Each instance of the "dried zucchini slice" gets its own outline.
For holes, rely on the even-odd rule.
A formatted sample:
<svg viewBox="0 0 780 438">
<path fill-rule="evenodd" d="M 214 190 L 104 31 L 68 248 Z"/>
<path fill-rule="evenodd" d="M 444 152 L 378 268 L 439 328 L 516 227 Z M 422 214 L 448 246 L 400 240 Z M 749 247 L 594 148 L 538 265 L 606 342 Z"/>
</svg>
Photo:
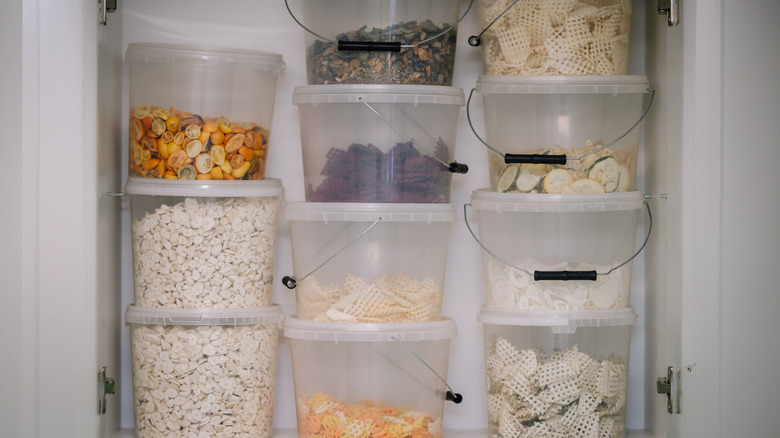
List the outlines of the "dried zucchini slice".
<svg viewBox="0 0 780 438">
<path fill-rule="evenodd" d="M 501 173 L 498 179 L 497 184 L 497 191 L 503 193 L 508 192 L 514 189 L 515 185 L 515 181 L 520 170 L 520 167 L 516 164 L 508 164 Z"/>
<path fill-rule="evenodd" d="M 573 175 L 568 171 L 564 169 L 554 169 L 545 175 L 543 182 L 543 188 L 546 193 L 555 194 L 559 194 L 574 181 Z"/>
<path fill-rule="evenodd" d="M 605 193 L 604 187 L 597 181 L 593 179 L 587 178 L 577 180 L 570 184 L 567 188 L 569 190 L 573 193 Z"/>
<path fill-rule="evenodd" d="M 613 156 L 607 156 L 597 159 L 589 169 L 588 174 L 588 178 L 598 181 L 603 187 L 606 192 L 613 192 L 618 188 L 619 174 L 619 167 L 617 162 Z"/>
</svg>

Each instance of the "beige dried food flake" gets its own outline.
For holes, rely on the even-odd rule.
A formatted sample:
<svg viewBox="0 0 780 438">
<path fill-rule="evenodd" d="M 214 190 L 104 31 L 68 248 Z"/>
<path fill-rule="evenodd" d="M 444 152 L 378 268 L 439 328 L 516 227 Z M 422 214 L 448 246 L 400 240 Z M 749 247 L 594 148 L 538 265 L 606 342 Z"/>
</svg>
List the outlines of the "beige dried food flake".
<svg viewBox="0 0 780 438">
<path fill-rule="evenodd" d="M 521 0 L 513 6 L 487 30 L 482 38 L 484 73 L 490 75 L 623 75 L 628 73 L 628 45 L 631 30 L 632 2 L 628 0 L 589 1 L 585 0 Z M 484 0 L 481 9 L 480 24 L 484 29 L 515 0 Z"/>
<path fill-rule="evenodd" d="M 131 328 L 135 429 L 136 436 L 177 438 L 202 437 L 273 437 L 273 414 L 275 391 L 278 327 L 274 324 L 238 326 L 170 326 L 133 324 Z"/>
<path fill-rule="evenodd" d="M 507 339 L 500 336 L 493 336 L 487 348 L 486 363 L 488 423 L 491 437 L 503 438 L 550 437 L 599 437 L 610 438 L 623 436 L 625 424 L 625 411 L 627 372 L 626 360 L 615 356 L 599 361 L 580 351 L 577 346 L 548 356 L 540 351 L 531 349 L 517 350 Z M 533 363 L 520 357 L 534 357 Z"/>
<path fill-rule="evenodd" d="M 343 287 L 334 284 L 322 285 L 312 276 L 307 278 L 298 285 L 297 290 L 298 301 L 297 312 L 299 318 L 318 321 L 369 322 L 415 322 L 436 320 L 440 315 L 442 293 L 441 289 L 431 277 L 420 281 L 411 276 L 404 274 L 386 272 L 375 279 L 372 284 L 366 283 L 361 277 L 349 275 L 345 278 Z"/>
<path fill-rule="evenodd" d="M 195 198 L 187 198 L 182 202 L 170 206 L 162 205 L 133 224 L 133 247 L 135 304 L 145 307 L 186 308 L 247 308 L 271 305 L 279 198 L 226 198 L 214 200 L 199 200 Z"/>
</svg>

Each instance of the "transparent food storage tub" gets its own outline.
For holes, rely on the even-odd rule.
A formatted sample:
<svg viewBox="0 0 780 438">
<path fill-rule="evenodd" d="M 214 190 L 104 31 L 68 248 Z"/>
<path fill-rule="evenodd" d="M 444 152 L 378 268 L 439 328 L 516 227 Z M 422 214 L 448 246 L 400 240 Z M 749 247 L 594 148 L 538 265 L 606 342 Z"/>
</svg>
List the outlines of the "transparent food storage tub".
<svg viewBox="0 0 780 438">
<path fill-rule="evenodd" d="M 624 75 L 628 73 L 633 9 L 633 0 L 524 0 L 513 5 L 513 0 L 478 0 L 479 30 L 488 28 L 479 39 L 482 52 L 484 74 L 494 75 L 523 75 L 527 76 L 572 75 Z"/>
<path fill-rule="evenodd" d="M 643 198 L 639 192 L 632 192 L 596 195 L 557 195 L 501 194 L 485 189 L 473 191 L 471 201 L 471 216 L 477 219 L 476 227 L 466 223 L 481 247 L 485 302 L 490 307 L 513 309 L 540 310 L 611 309 L 629 307 L 633 259 L 644 245 L 635 250 L 638 225 L 643 208 Z M 645 239 L 649 238 L 650 224 Z"/>
<path fill-rule="evenodd" d="M 124 58 L 129 68 L 130 93 L 129 130 L 129 176 L 174 179 L 258 180 L 264 179 L 278 78 L 285 66 L 281 54 L 225 48 L 215 49 L 179 45 L 131 43 Z"/>
<path fill-rule="evenodd" d="M 301 320 L 293 317 L 286 319 L 284 334 L 290 340 L 299 438 L 312 438 L 326 436 L 342 438 L 362 436 L 442 437 L 445 400 L 459 401 L 459 394 L 448 392 L 447 378 L 450 342 L 457 332 L 455 322 L 449 318 L 434 322 L 375 324 L 357 323 L 335 324 Z"/>
<path fill-rule="evenodd" d="M 446 87 L 395 85 L 323 85 L 296 87 L 293 94 L 293 103 L 297 105 L 300 119 L 305 191 L 306 200 L 312 202 L 338 202 L 445 203 L 450 201 L 452 173 L 465 173 L 468 167 L 454 161 L 458 113 L 465 100 L 461 88 Z"/>
<path fill-rule="evenodd" d="M 498 192 L 548 193 L 603 193 L 632 191 L 635 187 L 638 148 L 640 144 L 641 123 L 650 108 L 654 95 L 645 76 L 633 76 L 545 77 L 523 77 L 479 76 L 475 90 L 483 96 L 485 129 L 491 187 Z"/>
<path fill-rule="evenodd" d="M 166 436 L 195 436 L 272 437 L 279 330 L 283 320 L 283 314 L 279 305 L 253 309 L 153 309 L 129 305 L 125 317 L 130 330 L 135 428 L 135 436 L 140 438 Z"/>
<path fill-rule="evenodd" d="M 292 16 L 305 31 L 307 80 L 309 85 L 336 84 L 377 84 L 452 85 L 459 16 L 460 2 L 453 0 L 307 0 L 302 2 L 300 17 Z"/>
<path fill-rule="evenodd" d="M 130 177 L 125 190 L 130 197 L 135 305 L 147 307 L 183 308 L 221 308 L 261 307 L 271 305 L 278 219 L 283 188 L 279 179 L 237 182 L 172 180 L 163 182 L 158 180 Z"/>
<path fill-rule="evenodd" d="M 287 203 L 286 217 L 290 222 L 294 275 L 283 278 L 285 285 L 295 289 L 298 318 L 307 320 L 349 322 L 410 322 L 434 320 L 440 318 L 450 230 L 456 217 L 454 207 L 449 204 L 404 204 L 312 203 Z"/>
<path fill-rule="evenodd" d="M 632 308 L 615 310 L 555 312 L 506 310 L 483 307 L 478 316 L 483 325 L 488 431 L 489 437 L 552 436 L 570 437 L 589 436 L 616 438 L 625 438 L 626 407 L 631 325 L 635 322 L 636 316 Z"/>
</svg>

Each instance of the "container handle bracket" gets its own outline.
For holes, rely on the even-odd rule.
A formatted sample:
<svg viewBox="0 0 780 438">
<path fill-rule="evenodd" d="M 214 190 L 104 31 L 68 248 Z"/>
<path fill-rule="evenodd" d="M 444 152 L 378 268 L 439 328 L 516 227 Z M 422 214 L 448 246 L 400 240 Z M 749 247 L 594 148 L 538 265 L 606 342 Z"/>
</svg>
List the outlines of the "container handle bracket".
<svg viewBox="0 0 780 438">
<path fill-rule="evenodd" d="M 581 160 L 590 155 L 595 154 L 613 145 L 621 140 L 635 129 L 645 118 L 649 112 L 653 104 L 655 95 L 655 89 L 651 88 L 646 89 L 650 94 L 650 99 L 645 109 L 637 121 L 625 132 L 613 140 L 592 151 L 588 152 L 577 157 L 567 157 L 564 155 L 522 154 L 507 154 L 500 151 L 489 144 L 477 133 L 470 116 L 470 103 L 473 95 L 476 89 L 472 87 L 467 101 L 466 108 L 467 121 L 472 132 L 481 143 L 489 149 L 499 155 L 504 159 L 505 164 L 517 163 L 538 164 L 564 164 L 568 161 L 572 161 Z"/>
<path fill-rule="evenodd" d="M 502 17 L 516 4 L 520 1 L 519 0 L 515 0 L 508 6 L 494 19 L 488 24 L 486 28 L 481 31 L 478 35 L 473 35 L 468 38 L 468 44 L 474 47 L 479 46 L 481 43 L 480 39 L 483 34 L 491 27 Z"/>
<path fill-rule="evenodd" d="M 537 271 L 531 272 L 528 270 L 518 266 L 499 256 L 492 251 L 477 237 L 469 223 L 467 208 L 471 206 L 469 202 L 464 204 L 464 220 L 467 228 L 472 237 L 483 250 L 495 259 L 509 267 L 522 272 L 533 277 L 535 281 L 546 280 L 561 280 L 565 281 L 576 280 L 582 280 L 593 281 L 597 280 L 598 276 L 606 276 L 630 262 L 640 254 L 646 246 L 649 240 L 652 231 L 653 219 L 651 211 L 647 202 L 643 202 L 649 219 L 648 228 L 644 241 L 640 247 L 630 258 L 605 272 L 600 273 L 596 271 Z"/>
<path fill-rule="evenodd" d="M 302 281 L 323 267 L 339 254 L 351 246 L 367 233 L 383 219 L 379 217 L 364 230 L 344 246 L 335 252 L 319 265 L 303 276 L 299 279 L 297 279 L 293 276 L 288 275 L 283 277 L 282 284 L 289 289 L 293 289 L 297 286 L 298 282 Z"/>
</svg>

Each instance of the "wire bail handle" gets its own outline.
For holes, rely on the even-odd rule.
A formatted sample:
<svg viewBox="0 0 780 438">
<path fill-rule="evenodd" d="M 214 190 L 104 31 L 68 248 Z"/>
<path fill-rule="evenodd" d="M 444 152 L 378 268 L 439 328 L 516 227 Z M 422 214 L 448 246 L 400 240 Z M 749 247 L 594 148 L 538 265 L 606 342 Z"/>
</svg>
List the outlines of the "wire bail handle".
<svg viewBox="0 0 780 438">
<path fill-rule="evenodd" d="M 647 233 L 641 246 L 629 259 L 610 269 L 606 272 L 600 273 L 594 270 L 588 271 L 542 271 L 536 270 L 533 273 L 521 267 L 515 265 L 496 254 L 484 245 L 474 232 L 471 227 L 468 220 L 467 208 L 472 205 L 469 203 L 464 204 L 464 218 L 467 229 L 473 238 L 482 249 L 495 259 L 509 267 L 520 271 L 534 278 L 534 281 L 555 280 L 564 280 L 562 281 L 577 280 L 596 281 L 598 276 L 604 276 L 608 275 L 627 264 L 640 254 L 647 244 L 651 235 L 653 220 L 652 214 L 648 203 L 643 201 L 645 207 L 648 215 L 649 221 Z"/>
<path fill-rule="evenodd" d="M 426 362 L 417 354 L 413 351 L 399 339 L 395 335 L 390 338 L 398 343 L 416 358 L 438 378 L 449 389 L 446 391 L 445 398 L 446 400 L 451 401 L 456 404 L 460 404 L 463 400 L 462 394 L 455 392 L 445 379 L 444 379 Z"/>
<path fill-rule="evenodd" d="M 453 29 L 463 20 L 470 10 L 475 0 L 470 0 L 467 8 L 463 15 L 450 26 L 446 29 L 435 35 L 413 44 L 401 44 L 400 42 L 362 41 L 333 41 L 318 34 L 307 27 L 297 18 L 290 8 L 289 4 L 289 0 L 284 0 L 287 9 L 290 15 L 296 23 L 306 31 L 318 38 L 329 43 L 337 45 L 339 51 L 345 51 L 349 50 L 356 51 L 386 51 L 399 52 L 403 49 L 416 47 L 438 38 Z"/>
<path fill-rule="evenodd" d="M 454 161 L 450 163 L 446 163 L 424 147 L 420 146 L 417 142 L 396 126 L 368 103 L 361 97 L 357 99 L 362 103 L 394 130 L 411 142 L 413 146 L 444 166 L 449 172 L 454 173 L 464 174 L 468 172 L 468 165 Z"/>
<path fill-rule="evenodd" d="M 488 24 L 486 28 L 481 31 L 478 35 L 473 35 L 468 38 L 468 44 L 475 47 L 480 45 L 480 40 L 481 36 L 501 18 L 507 12 L 520 0 L 516 0 L 506 8 L 494 19 Z"/>
<path fill-rule="evenodd" d="M 293 276 L 287 275 L 282 278 L 282 284 L 289 289 L 293 289 L 297 286 L 298 282 L 305 280 L 308 277 L 328 263 L 339 254 L 351 246 L 356 242 L 381 221 L 383 220 L 380 216 L 370 225 L 347 244 L 331 255 L 326 260 L 299 279 L 297 279 Z"/>
<path fill-rule="evenodd" d="M 568 157 L 564 154 L 557 155 L 527 154 L 513 154 L 503 153 L 489 144 L 477 133 L 470 116 L 470 103 L 473 95 L 476 89 L 472 87 L 467 101 L 466 108 L 467 121 L 472 132 L 481 143 L 489 149 L 499 155 L 504 159 L 505 164 L 517 163 L 538 164 L 565 165 L 567 161 L 572 161 L 581 160 L 590 155 L 595 154 L 606 148 L 610 147 L 622 139 L 630 133 L 642 122 L 649 112 L 652 106 L 655 94 L 655 90 L 652 88 L 645 89 L 650 93 L 650 98 L 647 106 L 637 121 L 625 132 L 613 140 L 592 151 L 586 153 L 578 157 Z"/>
</svg>

